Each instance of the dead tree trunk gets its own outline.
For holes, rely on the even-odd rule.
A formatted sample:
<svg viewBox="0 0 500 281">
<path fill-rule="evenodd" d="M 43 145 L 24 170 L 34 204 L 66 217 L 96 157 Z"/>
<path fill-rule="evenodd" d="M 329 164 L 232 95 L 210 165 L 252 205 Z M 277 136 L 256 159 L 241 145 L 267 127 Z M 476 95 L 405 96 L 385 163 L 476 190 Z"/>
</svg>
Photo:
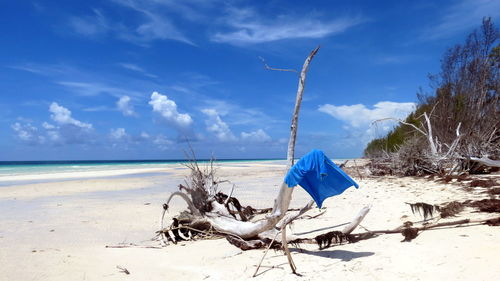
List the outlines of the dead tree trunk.
<svg viewBox="0 0 500 281">
<path fill-rule="evenodd" d="M 216 216 L 210 219 L 210 221 L 216 230 L 233 233 L 243 238 L 248 238 L 255 237 L 259 234 L 273 228 L 284 216 L 289 207 L 293 191 L 293 187 L 288 187 L 286 183 L 283 182 L 271 213 L 266 219 L 258 222 L 244 222 L 233 220 L 229 218 Z M 295 106 L 291 124 L 291 130 L 287 154 L 287 163 L 286 172 L 294 165 L 294 157 L 295 147 L 298 125 L 298 120 L 303 93 L 305 86 L 306 77 L 310 62 L 314 57 L 320 48 L 318 45 L 308 56 L 303 65 L 301 73 L 300 73 Z"/>
<path fill-rule="evenodd" d="M 287 163 L 286 172 L 293 166 L 295 157 L 295 146 L 298 127 L 298 120 L 303 93 L 305 87 L 305 83 L 306 77 L 310 62 L 314 57 L 318 51 L 320 47 L 318 46 L 311 52 L 305 61 L 299 77 L 298 87 L 296 97 L 296 101 L 294 111 L 292 116 L 291 125 L 291 130 L 288 147 L 287 154 Z M 282 217 L 288 208 L 291 200 L 291 196 L 293 192 L 294 187 L 288 187 L 286 183 L 282 183 L 277 199 L 275 200 L 275 204 L 273 208 L 272 216 Z"/>
</svg>

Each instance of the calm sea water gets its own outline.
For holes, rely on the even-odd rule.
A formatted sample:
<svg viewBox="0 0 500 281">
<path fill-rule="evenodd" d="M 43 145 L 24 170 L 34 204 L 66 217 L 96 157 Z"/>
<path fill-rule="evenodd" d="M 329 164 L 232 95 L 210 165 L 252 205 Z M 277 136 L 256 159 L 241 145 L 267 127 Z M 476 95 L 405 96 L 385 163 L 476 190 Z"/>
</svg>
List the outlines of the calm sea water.
<svg viewBox="0 0 500 281">
<path fill-rule="evenodd" d="M 171 166 L 186 162 L 186 160 L 118 160 L 108 161 L 102 160 L 96 161 L 90 160 L 92 161 L 0 161 L 0 176 L 2 176 L 36 174 L 46 174 L 70 172 L 93 171 L 124 169 L 147 168 L 158 168 Z M 282 159 L 225 159 L 221 160 L 217 160 L 217 163 L 237 163 L 244 162 L 267 161 L 276 161 Z M 207 160 L 201 160 L 198 162 L 202 163 L 207 162 Z"/>
</svg>

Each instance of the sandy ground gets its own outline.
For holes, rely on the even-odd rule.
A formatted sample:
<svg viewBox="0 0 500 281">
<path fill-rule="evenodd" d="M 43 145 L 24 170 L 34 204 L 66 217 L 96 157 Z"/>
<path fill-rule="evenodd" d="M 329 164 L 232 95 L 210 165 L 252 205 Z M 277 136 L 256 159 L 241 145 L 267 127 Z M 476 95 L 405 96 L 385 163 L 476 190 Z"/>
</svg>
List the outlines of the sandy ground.
<svg viewBox="0 0 500 281">
<path fill-rule="evenodd" d="M 497 280 L 500 275 L 500 227 L 479 226 L 457 227 L 424 231 L 412 242 L 401 242 L 402 236 L 398 234 L 383 235 L 375 238 L 319 251 L 316 245 L 304 245 L 299 248 L 291 247 L 292 255 L 302 277 L 291 274 L 286 258 L 280 251 L 269 252 L 257 277 L 251 278 L 264 251 L 256 250 L 243 252 L 222 239 L 181 243 L 163 248 L 108 248 L 104 246 L 125 243 L 159 246 L 158 242 L 150 241 L 158 227 L 163 202 L 182 180 L 187 171 L 179 166 L 154 171 L 144 170 L 142 175 L 125 173 L 111 174 L 107 178 L 105 173 L 37 178 L 46 182 L 0 186 L 0 280 L 279 280 Z M 372 204 L 372 209 L 361 225 L 370 230 L 393 229 L 408 220 L 420 221 L 421 217 L 412 214 L 407 202 L 425 202 L 435 204 L 456 200 L 489 198 L 480 187 L 473 191 L 466 191 L 457 184 L 444 184 L 411 178 L 371 178 L 362 180 L 355 177 L 360 185 L 359 189 L 351 188 L 341 195 L 325 200 L 326 213 L 318 218 L 297 220 L 289 233 L 305 237 L 313 237 L 348 222 L 365 205 Z M 225 164 L 219 168 L 219 176 L 236 184 L 235 194 L 243 204 L 250 204 L 256 207 L 271 207 L 282 179 L 284 166 L 271 162 L 251 162 L 236 164 Z M 296 188 L 292 204 L 295 208 L 303 205 L 310 199 L 302 189 Z M 466 209 L 460 216 L 442 221 L 495 216 Z M 184 208 L 184 202 L 176 201 L 172 205 L 172 214 Z M 121 273 L 117 266 L 126 268 L 131 274 Z M 319 210 L 312 210 L 311 215 L 318 214 Z M 16 180 L 30 180 L 28 176 Z"/>
</svg>

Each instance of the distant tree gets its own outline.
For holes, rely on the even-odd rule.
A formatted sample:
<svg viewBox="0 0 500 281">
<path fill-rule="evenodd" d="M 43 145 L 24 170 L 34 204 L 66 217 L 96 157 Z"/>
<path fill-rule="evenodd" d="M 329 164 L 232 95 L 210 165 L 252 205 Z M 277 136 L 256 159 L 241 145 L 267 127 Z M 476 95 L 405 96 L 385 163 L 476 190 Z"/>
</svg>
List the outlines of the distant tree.
<svg viewBox="0 0 500 281">
<path fill-rule="evenodd" d="M 406 118 L 405 123 L 410 123 L 423 130 L 428 129 L 428 124 L 421 118 L 423 113 L 427 113 L 432 129 L 432 135 L 440 151 L 450 147 L 460 133 L 460 138 L 454 149 L 455 155 L 462 157 L 480 157 L 484 156 L 495 159 L 500 158 L 500 102 L 499 98 L 500 82 L 500 34 L 490 18 L 484 18 L 480 29 L 472 32 L 467 38 L 464 44 L 459 44 L 447 50 L 441 61 L 441 70 L 439 74 L 429 76 L 435 91 L 434 95 L 417 94 L 419 103 L 415 112 Z M 393 129 L 386 137 L 371 141 L 365 150 L 365 155 L 370 156 L 380 154 L 380 151 L 393 152 L 399 151 L 409 140 L 424 137 L 413 127 L 401 124 Z M 420 143 L 412 141 L 412 145 Z"/>
<path fill-rule="evenodd" d="M 464 45 L 456 45 L 445 53 L 442 63 L 440 74 L 432 78 L 437 85 L 436 96 L 419 96 L 421 103 L 434 107 L 432 122 L 436 137 L 445 143 L 451 143 L 456 137 L 456 128 L 461 122 L 461 133 L 466 135 L 467 147 L 461 148 L 469 151 L 461 151 L 469 155 L 479 156 L 494 152 L 488 148 L 491 135 L 498 133 L 499 117 L 499 91 L 500 87 L 499 56 L 499 33 L 493 24 L 490 18 L 485 18 L 479 31 L 475 31 L 468 36 Z"/>
</svg>

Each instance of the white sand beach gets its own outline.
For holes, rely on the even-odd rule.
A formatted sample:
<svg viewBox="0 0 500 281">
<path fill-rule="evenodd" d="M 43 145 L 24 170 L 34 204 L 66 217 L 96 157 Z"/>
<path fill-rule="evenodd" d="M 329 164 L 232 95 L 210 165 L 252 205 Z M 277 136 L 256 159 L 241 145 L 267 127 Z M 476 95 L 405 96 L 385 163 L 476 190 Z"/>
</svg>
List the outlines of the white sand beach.
<svg viewBox="0 0 500 281">
<path fill-rule="evenodd" d="M 257 277 L 252 276 L 264 250 L 241 251 L 223 239 L 180 243 L 161 248 L 106 248 L 106 246 L 131 243 L 143 246 L 161 246 L 157 241 L 151 241 L 158 229 L 162 206 L 171 191 L 175 191 L 188 171 L 180 165 L 173 165 L 166 168 L 135 170 L 133 174 L 126 170 L 60 174 L 56 175 L 26 175 L 2 179 L 13 183 L 0 188 L 0 280 L 252 280 L 499 280 L 500 228 L 481 225 L 422 231 L 413 242 L 400 242 L 404 238 L 399 234 L 389 234 L 351 244 L 340 245 L 319 251 L 317 245 L 301 245 L 301 249 L 291 246 L 292 255 L 302 277 L 293 275 L 282 252 L 270 250 Z M 371 204 L 373 208 L 355 232 L 396 228 L 406 221 L 422 221 L 421 217 L 413 214 L 406 202 L 424 202 L 436 204 L 457 200 L 489 198 L 480 187 L 468 192 L 458 184 L 445 184 L 423 179 L 387 177 L 361 179 L 351 174 L 360 185 L 359 189 L 351 188 L 342 194 L 325 200 L 326 213 L 318 218 L 297 220 L 288 233 L 306 237 L 313 237 L 350 221 L 363 206 Z M 284 166 L 278 162 L 250 162 L 246 163 L 223 163 L 219 169 L 219 176 L 237 185 L 233 195 L 239 198 L 242 204 L 257 207 L 271 207 L 283 178 Z M 441 219 L 441 222 L 467 218 L 485 218 L 496 216 L 467 209 L 456 218 Z M 292 199 L 292 207 L 300 207 L 309 200 L 309 195 L 297 186 Z M 171 216 L 185 207 L 183 202 L 174 200 L 170 212 Z M 22 182 L 35 179 L 41 182 L 27 184 Z M 118 267 L 126 268 L 131 274 L 122 273 Z M 310 212 L 311 215 L 320 213 L 317 209 Z"/>
</svg>

